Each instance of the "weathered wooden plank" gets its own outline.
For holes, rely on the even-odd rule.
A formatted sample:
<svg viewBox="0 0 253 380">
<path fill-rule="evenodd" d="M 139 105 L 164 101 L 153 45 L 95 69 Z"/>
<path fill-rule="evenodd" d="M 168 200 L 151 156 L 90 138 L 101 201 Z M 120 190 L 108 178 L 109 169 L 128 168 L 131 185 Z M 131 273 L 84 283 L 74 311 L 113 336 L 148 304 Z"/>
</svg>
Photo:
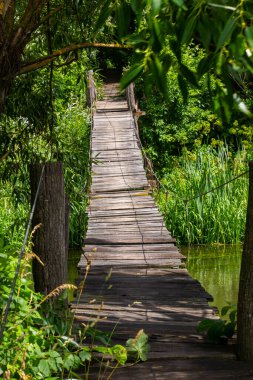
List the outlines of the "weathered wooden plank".
<svg viewBox="0 0 253 380">
<path fill-rule="evenodd" d="M 105 252 L 107 251 L 111 252 L 116 251 L 144 251 L 173 251 L 176 249 L 175 244 L 171 243 L 163 244 L 144 244 L 146 245 L 140 244 L 139 245 L 135 244 L 134 245 L 128 244 L 127 246 L 117 245 L 92 245 L 86 244 L 84 248 L 86 250 L 92 251 L 94 248 L 97 252 L 101 251 Z"/>
</svg>

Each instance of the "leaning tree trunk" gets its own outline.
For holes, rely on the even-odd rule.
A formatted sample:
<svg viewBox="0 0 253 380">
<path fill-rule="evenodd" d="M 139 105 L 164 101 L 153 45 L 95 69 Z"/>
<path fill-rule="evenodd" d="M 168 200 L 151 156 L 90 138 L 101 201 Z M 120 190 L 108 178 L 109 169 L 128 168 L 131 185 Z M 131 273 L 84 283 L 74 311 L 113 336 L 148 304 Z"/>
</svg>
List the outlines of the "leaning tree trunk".
<svg viewBox="0 0 253 380">
<path fill-rule="evenodd" d="M 45 168 L 33 221 L 33 227 L 40 225 L 34 234 L 33 243 L 33 251 L 40 259 L 43 262 L 44 266 L 35 259 L 33 261 L 33 274 L 35 287 L 35 291 L 38 291 L 47 294 L 60 285 L 66 283 L 67 277 L 67 247 L 66 230 L 67 222 L 65 206 L 65 198 L 63 175 L 63 163 L 46 163 Z M 36 164 L 31 166 L 31 187 L 32 201 L 34 199 L 43 165 L 41 164 Z"/>
<path fill-rule="evenodd" d="M 240 359 L 253 362 L 253 160 L 249 164 L 249 188 L 248 203 L 246 224 L 245 239 L 244 243 L 240 276 L 240 280 L 238 300 L 238 352 Z"/>
</svg>

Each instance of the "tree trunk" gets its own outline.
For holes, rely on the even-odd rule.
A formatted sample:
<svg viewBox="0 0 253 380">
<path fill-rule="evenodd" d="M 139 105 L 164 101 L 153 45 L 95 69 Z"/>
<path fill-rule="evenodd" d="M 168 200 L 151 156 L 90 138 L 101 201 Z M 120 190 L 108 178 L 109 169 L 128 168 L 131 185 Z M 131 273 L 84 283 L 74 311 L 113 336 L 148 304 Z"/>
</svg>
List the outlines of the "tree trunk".
<svg viewBox="0 0 253 380">
<path fill-rule="evenodd" d="M 4 81 L 0 80 L 0 114 L 3 113 L 7 96 L 11 86 L 11 81 Z"/>
<path fill-rule="evenodd" d="M 67 277 L 67 259 L 66 255 L 67 249 L 66 228 L 67 224 L 66 219 L 65 199 L 63 173 L 63 163 L 47 163 L 46 165 L 33 220 L 33 227 L 41 224 L 40 228 L 36 231 L 33 239 L 34 247 L 34 252 L 44 264 L 43 267 L 36 258 L 33 261 L 33 271 L 35 290 L 47 294 L 60 285 L 66 283 Z M 33 203 L 43 165 L 41 164 L 36 164 L 31 166 L 31 198 Z"/>
<path fill-rule="evenodd" d="M 240 280 L 238 300 L 238 352 L 240 359 L 253 362 L 253 161 L 250 161 L 249 166 L 249 188 L 248 203 L 246 224 L 245 239 L 244 243 L 240 276 Z"/>
</svg>

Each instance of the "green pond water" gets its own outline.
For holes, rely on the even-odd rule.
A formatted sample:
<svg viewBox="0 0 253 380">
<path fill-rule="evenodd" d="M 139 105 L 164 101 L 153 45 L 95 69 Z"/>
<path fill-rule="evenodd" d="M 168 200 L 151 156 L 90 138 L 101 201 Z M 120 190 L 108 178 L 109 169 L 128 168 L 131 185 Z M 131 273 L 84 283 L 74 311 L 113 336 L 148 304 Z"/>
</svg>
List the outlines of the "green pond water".
<svg viewBox="0 0 253 380">
<path fill-rule="evenodd" d="M 187 268 L 191 276 L 199 281 L 206 291 L 212 295 L 215 300 L 209 304 L 218 307 L 219 310 L 229 302 L 236 304 L 237 300 L 239 280 L 242 246 L 220 246 L 205 246 L 183 247 L 180 248 L 183 255 L 187 256 Z M 82 251 L 71 250 L 69 253 L 69 282 L 75 284 L 75 282 L 78 277 L 77 265 Z M 70 299 L 73 299 L 73 294 L 70 294 Z"/>
<path fill-rule="evenodd" d="M 213 296 L 214 301 L 209 303 L 210 305 L 217 306 L 219 310 L 229 302 L 236 305 L 237 301 L 239 281 L 240 269 L 241 262 L 242 246 L 220 246 L 207 246 L 185 247 L 181 247 L 181 253 L 187 257 L 187 268 L 191 276 L 199 281 L 206 291 Z"/>
</svg>

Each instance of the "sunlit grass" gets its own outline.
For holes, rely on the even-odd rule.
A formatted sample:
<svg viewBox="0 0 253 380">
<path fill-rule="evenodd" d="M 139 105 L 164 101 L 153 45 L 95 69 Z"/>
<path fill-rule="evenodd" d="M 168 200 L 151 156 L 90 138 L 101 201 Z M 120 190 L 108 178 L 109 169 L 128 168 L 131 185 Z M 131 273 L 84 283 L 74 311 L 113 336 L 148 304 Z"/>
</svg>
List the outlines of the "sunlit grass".
<svg viewBox="0 0 253 380">
<path fill-rule="evenodd" d="M 226 147 L 221 146 L 217 151 L 210 147 L 203 147 L 195 154 L 185 152 L 172 169 L 163 179 L 164 186 L 168 189 L 168 194 L 164 191 L 159 194 L 158 199 L 159 204 L 164 214 L 167 225 L 173 235 L 177 238 L 179 242 L 186 244 L 235 243 L 242 242 L 244 234 L 247 202 L 248 182 L 248 177 L 245 175 L 205 195 L 200 195 L 229 181 L 243 172 L 247 170 L 246 153 L 244 150 L 238 151 L 237 155 L 233 158 Z"/>
</svg>

